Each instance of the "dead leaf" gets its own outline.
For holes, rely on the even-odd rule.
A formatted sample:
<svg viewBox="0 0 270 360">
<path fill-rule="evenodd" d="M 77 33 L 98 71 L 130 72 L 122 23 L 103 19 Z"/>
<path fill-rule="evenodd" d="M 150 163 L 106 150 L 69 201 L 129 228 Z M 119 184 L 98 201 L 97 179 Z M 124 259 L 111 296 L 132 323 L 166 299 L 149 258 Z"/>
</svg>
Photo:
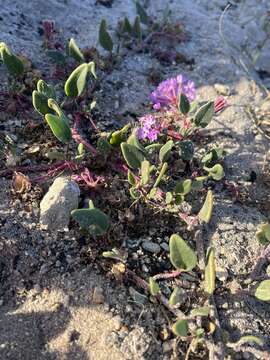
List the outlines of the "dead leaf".
<svg viewBox="0 0 270 360">
<path fill-rule="evenodd" d="M 15 192 L 19 194 L 21 194 L 26 192 L 30 190 L 31 186 L 31 182 L 28 176 L 25 175 L 19 172 L 14 172 L 14 174 L 12 180 L 12 187 Z"/>
</svg>

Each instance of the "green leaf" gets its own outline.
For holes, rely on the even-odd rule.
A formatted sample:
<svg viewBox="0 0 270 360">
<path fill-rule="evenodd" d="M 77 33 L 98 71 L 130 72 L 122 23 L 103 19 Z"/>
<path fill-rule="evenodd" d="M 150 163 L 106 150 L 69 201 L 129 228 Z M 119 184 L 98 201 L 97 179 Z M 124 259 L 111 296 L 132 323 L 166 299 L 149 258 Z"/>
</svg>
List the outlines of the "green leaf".
<svg viewBox="0 0 270 360">
<path fill-rule="evenodd" d="M 212 178 L 217 181 L 221 180 L 224 176 L 224 171 L 222 165 L 218 164 L 217 164 L 210 168 L 205 166 L 204 168 L 205 172 L 206 170 Z"/>
<path fill-rule="evenodd" d="M 183 295 L 183 293 L 179 287 L 175 287 L 173 291 L 170 296 L 169 301 L 170 306 L 174 307 L 182 303 Z"/>
<path fill-rule="evenodd" d="M 140 43 L 142 39 L 142 34 L 140 22 L 141 22 L 140 20 L 140 16 L 136 16 L 133 27 L 133 34 L 139 41 Z"/>
<path fill-rule="evenodd" d="M 188 161 L 192 160 L 192 159 L 194 155 L 194 146 L 192 141 L 188 140 L 180 142 L 180 153 L 181 157 L 184 161 Z"/>
<path fill-rule="evenodd" d="M 168 168 L 168 163 L 164 162 L 166 163 L 163 163 L 161 170 L 154 184 L 153 188 L 159 187 L 158 186 L 159 184 L 166 172 Z"/>
<path fill-rule="evenodd" d="M 205 283 L 204 285 L 205 291 L 208 295 L 212 295 L 215 289 L 215 280 L 216 276 L 215 263 L 215 257 L 214 250 L 213 248 L 209 248 L 207 252 L 206 262 L 205 273 Z"/>
<path fill-rule="evenodd" d="M 70 141 L 72 137 L 70 128 L 68 125 L 64 116 L 59 116 L 61 117 L 51 114 L 45 114 L 45 119 L 54 135 L 58 140 L 64 143 L 68 143 Z"/>
<path fill-rule="evenodd" d="M 127 17 L 125 17 L 123 23 L 122 31 L 125 32 L 130 33 L 128 34 L 132 34 L 132 26 L 129 21 Z"/>
<path fill-rule="evenodd" d="M 179 109 L 181 113 L 185 115 L 189 112 L 190 108 L 190 104 L 188 98 L 182 93 L 181 92 L 179 103 Z"/>
<path fill-rule="evenodd" d="M 142 161 L 144 161 L 144 156 L 141 151 L 139 151 L 137 147 L 133 145 L 127 144 L 129 143 L 122 142 L 120 146 L 121 146 L 122 153 L 126 162 L 127 162 L 128 166 L 132 168 L 140 168 L 141 166 Z"/>
<path fill-rule="evenodd" d="M 99 33 L 99 42 L 102 47 L 106 50 L 110 52 L 112 52 L 113 48 L 113 42 L 111 37 L 107 30 L 107 24 L 105 19 L 102 19 L 100 24 Z"/>
<path fill-rule="evenodd" d="M 133 199 L 136 200 L 140 198 L 141 196 L 140 192 L 139 191 L 139 190 L 134 187 L 133 187 L 129 189 L 130 194 Z"/>
<path fill-rule="evenodd" d="M 122 261 L 123 262 L 125 262 L 127 259 L 127 254 L 122 252 L 119 250 L 115 248 L 114 248 L 110 251 L 106 251 L 102 253 L 102 256 L 106 258 L 109 258 Z"/>
<path fill-rule="evenodd" d="M 197 264 L 197 257 L 195 253 L 179 235 L 175 234 L 173 234 L 170 238 L 169 246 L 170 248 L 170 260 L 172 264 L 176 269 L 188 271 L 192 270 Z"/>
<path fill-rule="evenodd" d="M 211 219 L 212 215 L 213 207 L 213 194 L 211 190 L 208 190 L 206 198 L 204 203 L 198 215 L 199 219 L 204 222 L 207 223 L 209 223 Z"/>
<path fill-rule="evenodd" d="M 260 346 L 262 346 L 264 345 L 264 341 L 260 338 L 256 336 L 250 335 L 245 335 L 247 336 L 242 336 L 237 342 L 236 344 L 239 345 L 246 343 L 251 344 L 256 344 Z"/>
<path fill-rule="evenodd" d="M 47 57 L 48 55 L 52 61 L 57 64 L 62 66 L 66 65 L 66 59 L 65 55 L 60 52 L 61 51 L 55 50 L 47 50 L 46 53 Z"/>
<path fill-rule="evenodd" d="M 175 203 L 176 205 L 180 205 L 184 200 L 185 199 L 183 195 L 179 194 L 176 194 L 175 199 Z"/>
<path fill-rule="evenodd" d="M 79 65 L 70 75 L 65 84 L 65 92 L 67 96 L 73 97 L 77 97 L 81 95 L 85 88 L 86 84 L 87 77 L 88 71 L 88 64 L 84 63 L 84 64 Z"/>
<path fill-rule="evenodd" d="M 68 48 L 69 52 L 69 56 L 73 57 L 73 58 L 79 62 L 81 62 L 85 61 L 84 55 L 83 54 L 77 45 L 74 39 L 72 37 L 69 42 Z"/>
<path fill-rule="evenodd" d="M 256 234 L 256 238 L 261 244 L 265 245 L 269 243 L 270 241 L 270 224 L 266 223 L 264 224 L 260 224 L 258 230 Z"/>
<path fill-rule="evenodd" d="M 222 148 L 213 148 L 204 155 L 201 161 L 204 164 L 208 166 L 212 162 L 214 162 L 223 158 L 226 153 Z"/>
<path fill-rule="evenodd" d="M 72 218 L 79 223 L 80 227 L 83 229 L 87 230 L 91 235 L 96 236 L 100 236 L 102 235 L 108 230 L 109 226 L 109 221 L 108 216 L 98 209 L 94 208 L 88 209 L 81 209 L 73 210 L 71 213 Z"/>
<path fill-rule="evenodd" d="M 110 137 L 110 144 L 114 146 L 119 146 L 120 144 L 120 143 L 124 141 L 127 133 L 130 128 L 130 124 L 127 124 L 121 129 L 113 132 Z"/>
<path fill-rule="evenodd" d="M 172 330 L 173 332 L 176 336 L 185 337 L 188 335 L 188 325 L 187 320 L 183 319 L 182 320 L 178 320 L 172 327 Z"/>
<path fill-rule="evenodd" d="M 54 88 L 53 85 L 51 85 L 47 84 L 44 80 L 40 79 L 37 83 L 37 91 L 45 95 L 48 99 L 50 98 L 55 100 L 56 98 L 56 93 Z"/>
<path fill-rule="evenodd" d="M 127 141 L 127 142 L 129 145 L 133 145 L 134 146 L 144 154 L 146 153 L 145 149 L 142 145 L 138 139 L 135 131 L 133 131 L 133 132 L 129 137 Z"/>
<path fill-rule="evenodd" d="M 166 204 L 170 204 L 173 200 L 173 196 L 171 192 L 167 192 L 166 194 L 166 198 L 165 199 Z"/>
<path fill-rule="evenodd" d="M 210 308 L 206 306 L 204 307 L 200 307 L 196 308 L 191 311 L 191 316 L 200 316 L 205 317 L 209 316 L 210 312 Z"/>
<path fill-rule="evenodd" d="M 191 190 L 192 186 L 192 181 L 191 179 L 187 179 L 185 180 L 177 183 L 175 189 L 175 193 L 180 193 L 178 194 L 184 195 L 188 194 Z"/>
<path fill-rule="evenodd" d="M 19 76 L 23 74 L 24 70 L 24 66 L 22 61 L 16 56 L 12 53 L 8 47 L 4 42 L 0 42 L 0 58 L 1 58 L 9 73 L 13 76 Z"/>
<path fill-rule="evenodd" d="M 154 143 L 152 144 L 151 144 L 145 147 L 145 151 L 149 154 L 150 154 L 155 151 L 158 150 L 160 150 L 163 145 L 158 143 Z"/>
<path fill-rule="evenodd" d="M 100 136 L 97 142 L 97 149 L 99 153 L 106 157 L 107 156 L 109 155 L 112 150 L 112 146 L 109 143 L 106 138 Z"/>
<path fill-rule="evenodd" d="M 260 300 L 263 301 L 270 301 L 270 280 L 265 280 L 260 283 L 255 292 L 255 297 Z"/>
<path fill-rule="evenodd" d="M 159 158 L 161 162 L 166 162 L 170 156 L 171 151 L 172 147 L 173 149 L 174 143 L 172 140 L 168 140 L 161 148 L 159 154 Z"/>
<path fill-rule="evenodd" d="M 130 171 L 132 170 L 128 170 L 128 181 L 130 185 L 135 186 L 136 186 L 136 180 L 135 175 Z"/>
<path fill-rule="evenodd" d="M 49 108 L 48 103 L 48 97 L 42 93 L 41 93 L 36 90 L 34 90 L 32 94 L 32 102 L 35 109 L 38 112 L 42 115 L 46 115 L 48 113 L 52 113 L 52 110 Z"/>
<path fill-rule="evenodd" d="M 205 128 L 211 121 L 213 117 L 214 113 L 214 102 L 212 101 L 210 102 L 209 102 L 204 105 L 196 112 L 194 120 L 196 126 L 203 128 Z"/>
<path fill-rule="evenodd" d="M 88 71 L 96 80 L 97 78 L 97 76 L 95 70 L 95 63 L 92 61 L 87 64 L 88 66 Z M 96 104 L 96 101 L 93 101 L 90 106 L 91 111 L 95 106 Z"/>
<path fill-rule="evenodd" d="M 143 24 L 147 25 L 148 23 L 148 16 L 145 10 L 139 2 L 140 1 L 136 1 L 136 10 L 139 16 L 140 16 L 140 20 Z"/>
<path fill-rule="evenodd" d="M 197 177 L 193 180 L 192 185 L 192 190 L 199 190 L 203 188 L 203 185 L 204 181 L 208 179 L 208 176 L 199 176 L 201 177 Z"/>
<path fill-rule="evenodd" d="M 141 183 L 143 186 L 147 185 L 150 179 L 150 165 L 149 161 L 145 160 L 141 163 Z"/>
<path fill-rule="evenodd" d="M 160 289 L 158 284 L 151 276 L 149 279 L 149 287 L 150 293 L 152 296 L 156 296 L 160 291 Z"/>
</svg>

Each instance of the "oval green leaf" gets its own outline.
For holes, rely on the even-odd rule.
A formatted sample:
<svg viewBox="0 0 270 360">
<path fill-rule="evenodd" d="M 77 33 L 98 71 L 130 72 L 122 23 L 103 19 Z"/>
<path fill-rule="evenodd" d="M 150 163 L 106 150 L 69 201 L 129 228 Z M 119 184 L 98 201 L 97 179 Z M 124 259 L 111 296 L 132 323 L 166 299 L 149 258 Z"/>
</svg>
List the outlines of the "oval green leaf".
<svg viewBox="0 0 270 360">
<path fill-rule="evenodd" d="M 188 271 L 192 270 L 196 265 L 197 263 L 197 257 L 195 253 L 179 235 L 175 234 L 173 234 L 170 238 L 169 244 L 170 250 L 170 260 L 172 264 L 176 269 Z"/>
</svg>

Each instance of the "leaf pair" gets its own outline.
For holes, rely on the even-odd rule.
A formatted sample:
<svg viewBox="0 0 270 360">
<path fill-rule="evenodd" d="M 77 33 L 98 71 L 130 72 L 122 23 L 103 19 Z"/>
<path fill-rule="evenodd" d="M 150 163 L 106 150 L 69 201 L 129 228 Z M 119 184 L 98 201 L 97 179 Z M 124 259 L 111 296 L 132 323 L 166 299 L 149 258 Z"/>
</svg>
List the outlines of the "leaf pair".
<svg viewBox="0 0 270 360">
<path fill-rule="evenodd" d="M 90 62 L 88 63 L 84 63 L 78 66 L 70 75 L 65 84 L 65 92 L 67 96 L 72 97 L 77 97 L 81 95 L 85 89 L 86 87 L 87 79 L 89 72 L 96 79 L 95 67 L 95 63 L 94 62 Z"/>
<path fill-rule="evenodd" d="M 44 81 L 40 79 L 37 84 L 37 90 L 34 90 L 32 94 L 32 102 L 35 109 L 38 112 L 42 115 L 46 115 L 48 113 L 53 113 L 52 109 L 48 106 L 48 100 L 51 99 L 56 99 L 56 94 L 53 86 L 48 84 Z"/>
</svg>

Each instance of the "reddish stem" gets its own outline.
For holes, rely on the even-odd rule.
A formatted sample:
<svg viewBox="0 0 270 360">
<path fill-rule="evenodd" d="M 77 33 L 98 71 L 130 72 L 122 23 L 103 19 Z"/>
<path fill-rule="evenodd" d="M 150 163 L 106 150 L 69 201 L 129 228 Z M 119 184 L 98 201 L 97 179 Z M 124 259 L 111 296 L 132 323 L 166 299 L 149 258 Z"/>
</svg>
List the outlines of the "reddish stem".
<svg viewBox="0 0 270 360">
<path fill-rule="evenodd" d="M 181 273 L 183 271 L 179 270 L 175 270 L 175 271 L 168 273 L 161 273 L 154 276 L 153 275 L 153 279 L 157 280 L 164 279 L 168 279 L 178 277 Z"/>
<path fill-rule="evenodd" d="M 82 143 L 84 146 L 90 150 L 95 157 L 97 155 L 97 151 L 94 147 L 81 137 L 81 136 L 78 131 L 80 120 L 81 122 L 80 114 L 78 113 L 76 114 L 75 115 L 75 119 L 74 126 L 72 130 L 72 136 L 74 140 L 78 143 Z"/>
</svg>

